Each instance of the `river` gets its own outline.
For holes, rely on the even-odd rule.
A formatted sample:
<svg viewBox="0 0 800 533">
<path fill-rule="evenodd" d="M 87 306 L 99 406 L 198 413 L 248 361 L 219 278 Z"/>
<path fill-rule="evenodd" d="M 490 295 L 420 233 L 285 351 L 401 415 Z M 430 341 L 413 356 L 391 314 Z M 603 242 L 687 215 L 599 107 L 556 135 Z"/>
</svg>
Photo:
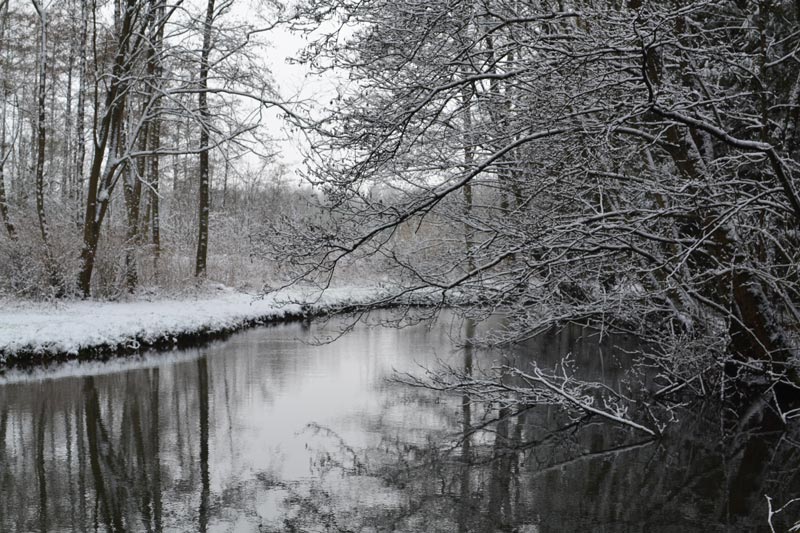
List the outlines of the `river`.
<svg viewBox="0 0 800 533">
<path fill-rule="evenodd" d="M 577 326 L 543 336 L 510 351 L 456 348 L 453 339 L 464 325 L 448 315 L 436 322 L 402 329 L 360 326 L 332 343 L 310 342 L 335 332 L 335 324 L 297 323 L 250 329 L 196 349 L 144 354 L 140 358 L 60 365 L 31 373 L 9 372 L 0 378 L 0 532 L 73 531 L 276 532 L 280 531 L 541 532 L 612 532 L 769 531 L 766 496 L 773 498 L 775 509 L 800 493 L 798 443 L 782 429 L 752 422 L 737 426 L 718 408 L 703 406 L 688 408 L 665 438 L 656 441 L 595 419 L 576 423 L 549 406 L 504 411 L 454 395 L 417 388 L 389 379 L 401 372 L 417 373 L 443 364 L 475 373 L 510 360 L 522 367 L 534 359 L 547 366 L 572 351 L 584 375 L 615 387 L 624 381 L 625 349 L 636 345 L 634 339 L 599 339 Z M 785 531 L 798 517 L 798 509 L 789 507 L 773 519 L 777 531 Z"/>
</svg>

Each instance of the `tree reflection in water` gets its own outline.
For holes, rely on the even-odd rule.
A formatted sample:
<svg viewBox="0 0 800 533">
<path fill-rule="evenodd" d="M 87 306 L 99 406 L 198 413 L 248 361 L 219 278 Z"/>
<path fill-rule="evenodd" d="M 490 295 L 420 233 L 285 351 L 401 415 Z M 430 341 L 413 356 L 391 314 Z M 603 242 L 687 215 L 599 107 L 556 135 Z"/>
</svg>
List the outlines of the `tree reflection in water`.
<svg viewBox="0 0 800 533">
<path fill-rule="evenodd" d="M 547 406 L 489 406 L 468 396 L 450 397 L 385 381 L 393 367 L 412 364 L 424 346 L 441 356 L 450 341 L 444 328 L 429 330 L 356 330 L 340 348 L 307 346 L 290 339 L 295 335 L 315 334 L 296 328 L 250 331 L 206 350 L 185 353 L 179 360 L 108 373 L 0 385 L 0 531 L 19 531 L 333 531 L 547 532 L 552 531 L 768 531 L 766 494 L 779 506 L 799 494 L 797 431 L 786 431 L 766 409 L 753 408 L 746 418 L 729 416 L 716 405 L 687 408 L 677 426 L 659 441 L 646 441 L 629 431 L 593 420 L 573 420 Z M 570 349 L 585 359 L 581 367 L 614 388 L 624 382 L 618 353 L 576 329 L 540 339 L 511 355 L 465 347 L 448 361 L 476 374 L 502 357 L 558 357 Z M 791 507 L 774 518 L 775 531 L 786 531 L 799 516 Z M 355 387 L 348 408 L 325 407 Z M 407 354 L 375 366 L 388 348 Z M 475 325 L 465 324 L 467 337 Z"/>
<path fill-rule="evenodd" d="M 776 495 L 775 500 L 786 501 L 797 495 L 798 449 L 784 434 L 758 426 L 731 436 L 715 431 L 698 432 L 698 426 L 714 423 L 704 411 L 681 425 L 674 439 L 628 442 L 625 436 L 603 424 L 569 423 L 556 430 L 541 425 L 551 414 L 533 409 L 502 417 L 476 435 L 462 434 L 460 447 L 443 452 L 441 441 L 422 448 L 394 441 L 381 450 L 365 450 L 358 460 L 369 466 L 360 476 L 374 476 L 398 491 L 398 503 L 380 508 L 337 508 L 334 500 L 325 491 L 325 476 L 352 475 L 346 468 L 320 473 L 315 482 L 284 500 L 293 517 L 269 531 L 517 531 L 522 532 L 599 531 L 767 531 L 764 494 Z M 776 522 L 776 531 L 786 531 L 793 522 L 788 515 L 782 523 Z M 472 437 L 481 444 L 471 445 Z"/>
</svg>

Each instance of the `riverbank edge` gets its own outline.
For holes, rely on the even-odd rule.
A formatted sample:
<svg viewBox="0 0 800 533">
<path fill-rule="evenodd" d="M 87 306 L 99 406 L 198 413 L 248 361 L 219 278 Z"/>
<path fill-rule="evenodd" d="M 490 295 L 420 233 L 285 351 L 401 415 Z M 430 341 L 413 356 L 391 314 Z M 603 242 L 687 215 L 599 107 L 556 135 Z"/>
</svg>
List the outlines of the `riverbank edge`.
<svg viewBox="0 0 800 533">
<path fill-rule="evenodd" d="M 427 297 L 393 299 L 376 290 L 372 298 L 347 302 L 301 303 L 270 309 L 261 314 L 235 320 L 233 324 L 223 326 L 204 324 L 193 329 L 178 332 L 168 331 L 155 335 L 137 334 L 114 343 L 97 343 L 69 351 L 26 347 L 10 352 L 0 349 L 0 375 L 11 370 L 29 370 L 72 361 L 104 361 L 132 356 L 151 350 L 168 350 L 198 347 L 214 341 L 224 340 L 236 332 L 255 327 L 293 323 L 382 309 L 410 308 L 431 308 L 442 304 L 438 299 Z"/>
</svg>

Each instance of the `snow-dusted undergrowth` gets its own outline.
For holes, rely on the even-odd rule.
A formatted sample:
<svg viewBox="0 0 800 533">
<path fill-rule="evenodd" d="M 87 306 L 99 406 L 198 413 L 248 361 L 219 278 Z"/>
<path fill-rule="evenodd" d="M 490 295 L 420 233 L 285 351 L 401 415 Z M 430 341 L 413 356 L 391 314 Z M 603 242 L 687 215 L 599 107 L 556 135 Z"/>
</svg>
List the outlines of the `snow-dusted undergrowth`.
<svg viewBox="0 0 800 533">
<path fill-rule="evenodd" d="M 344 306 L 364 304 L 376 298 L 379 292 L 375 289 L 329 289 L 321 293 L 308 289 L 285 290 L 259 298 L 254 295 L 219 287 L 211 294 L 172 300 L 113 302 L 79 301 L 50 304 L 0 300 L 0 364 L 27 354 L 44 360 L 51 356 L 74 356 L 91 350 L 118 351 L 134 350 L 142 346 L 166 343 L 190 336 L 209 335 L 231 331 L 253 323 L 274 321 L 311 315 Z"/>
</svg>

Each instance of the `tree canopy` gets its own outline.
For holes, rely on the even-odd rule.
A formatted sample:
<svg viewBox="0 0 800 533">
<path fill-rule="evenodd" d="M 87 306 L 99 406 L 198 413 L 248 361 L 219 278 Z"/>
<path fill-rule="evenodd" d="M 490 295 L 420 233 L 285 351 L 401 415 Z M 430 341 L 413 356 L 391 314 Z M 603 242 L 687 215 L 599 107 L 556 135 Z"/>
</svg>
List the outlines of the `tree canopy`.
<svg viewBox="0 0 800 533">
<path fill-rule="evenodd" d="M 309 176 L 324 188 L 337 231 L 323 232 L 311 225 L 299 240 L 275 240 L 310 272 L 330 277 L 340 262 L 353 255 L 377 255 L 398 282 L 393 295 L 436 291 L 445 303 L 469 302 L 470 315 L 504 314 L 508 325 L 494 333 L 496 342 L 520 340 L 555 325 L 576 321 L 607 330 L 634 332 L 647 342 L 648 362 L 657 368 L 659 390 L 706 394 L 746 375 L 771 384 L 798 385 L 798 275 L 800 66 L 798 59 L 800 8 L 789 0 L 537 1 L 497 0 L 309 1 L 299 9 L 294 24 L 316 28 L 305 58 L 319 70 L 344 69 L 350 82 L 311 130 L 318 156 Z"/>
</svg>

